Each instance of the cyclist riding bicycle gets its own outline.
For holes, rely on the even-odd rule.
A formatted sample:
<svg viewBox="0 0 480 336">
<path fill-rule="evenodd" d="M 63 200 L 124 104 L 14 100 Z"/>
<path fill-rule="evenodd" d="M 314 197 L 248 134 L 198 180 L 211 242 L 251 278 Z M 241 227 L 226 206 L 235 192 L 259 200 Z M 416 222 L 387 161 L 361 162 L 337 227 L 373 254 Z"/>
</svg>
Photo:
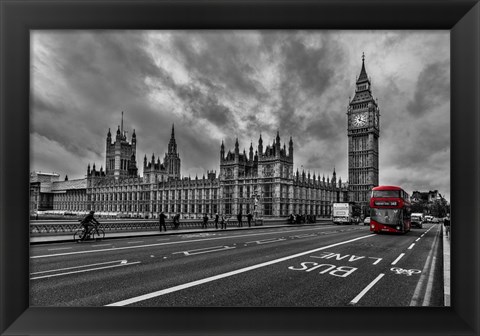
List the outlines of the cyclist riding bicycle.
<svg viewBox="0 0 480 336">
<path fill-rule="evenodd" d="M 88 236 L 91 230 L 91 228 L 96 227 L 99 223 L 94 217 L 94 213 L 95 213 L 92 209 L 85 217 L 81 222 L 81 224 L 84 228 L 84 233 L 82 237 L 81 236 L 81 240 L 85 240 Z"/>
</svg>

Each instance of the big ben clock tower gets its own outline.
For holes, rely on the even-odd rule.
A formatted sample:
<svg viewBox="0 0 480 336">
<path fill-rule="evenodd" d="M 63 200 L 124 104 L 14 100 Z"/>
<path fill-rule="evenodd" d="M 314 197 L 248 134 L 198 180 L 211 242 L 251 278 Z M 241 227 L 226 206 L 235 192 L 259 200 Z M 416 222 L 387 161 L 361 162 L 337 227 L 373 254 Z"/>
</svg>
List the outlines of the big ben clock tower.
<svg viewBox="0 0 480 336">
<path fill-rule="evenodd" d="M 378 186 L 379 180 L 379 133 L 380 129 L 379 120 L 380 112 L 377 103 L 372 95 L 370 79 L 368 77 L 365 68 L 365 56 L 362 54 L 362 66 L 360 74 L 356 82 L 356 88 L 354 97 L 349 103 L 347 114 L 348 124 L 348 158 L 349 180 L 349 200 L 361 204 L 363 212 L 369 205 L 370 195 L 370 191 L 373 187 Z"/>
</svg>

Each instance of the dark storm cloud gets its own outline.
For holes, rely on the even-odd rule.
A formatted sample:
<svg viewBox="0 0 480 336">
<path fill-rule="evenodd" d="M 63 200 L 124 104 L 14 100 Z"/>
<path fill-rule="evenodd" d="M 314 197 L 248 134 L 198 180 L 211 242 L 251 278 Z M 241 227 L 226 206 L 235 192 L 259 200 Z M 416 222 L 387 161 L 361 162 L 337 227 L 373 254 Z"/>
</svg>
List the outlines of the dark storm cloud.
<svg viewBox="0 0 480 336">
<path fill-rule="evenodd" d="M 420 73 L 417 82 L 414 96 L 412 101 L 408 102 L 407 109 L 413 116 L 421 116 L 443 103 L 449 100 L 450 81 L 449 76 L 449 64 L 445 62 L 438 62 L 429 65 Z"/>
<path fill-rule="evenodd" d="M 334 141 L 339 140 L 344 138 L 344 134 L 338 132 L 339 128 L 344 124 L 346 118 L 342 115 L 329 115 L 325 114 L 323 115 L 319 115 L 319 118 L 312 121 L 308 123 L 304 132 L 317 140 L 329 140 Z"/>
<path fill-rule="evenodd" d="M 280 89 L 281 104 L 278 110 L 279 128 L 284 129 L 290 129 L 292 133 L 299 136 L 301 134 L 303 139 L 311 137 L 323 139 L 330 131 L 320 132 L 316 128 L 321 122 L 326 130 L 332 120 L 328 113 L 329 104 L 318 105 L 315 110 L 309 110 L 309 116 L 315 116 L 314 120 L 310 117 L 306 117 L 298 113 L 297 109 L 305 109 L 304 102 L 319 102 L 326 91 L 330 89 L 335 78 L 335 65 L 342 61 L 343 56 L 335 42 L 327 34 L 319 39 L 321 42 L 320 46 L 308 46 L 305 38 L 299 34 L 285 41 L 281 40 L 281 54 L 283 58 L 281 73 L 282 77 L 282 83 Z M 267 36 L 269 45 L 274 44 L 275 36 Z"/>
<path fill-rule="evenodd" d="M 42 97 L 36 95 L 32 100 L 32 105 L 37 114 L 43 114 L 42 118 L 33 118 L 35 121 L 35 132 L 47 139 L 63 144 L 64 147 L 76 155 L 83 156 L 89 151 L 93 152 L 96 154 L 100 155 L 101 151 L 95 144 L 87 139 L 96 138 L 96 134 L 88 127 L 87 122 L 84 123 L 70 120 L 63 117 L 66 113 L 67 107 L 61 103 L 57 105 L 47 101 Z M 83 129 L 83 141 L 71 141 L 72 133 L 65 134 L 65 130 L 71 129 L 73 127 Z M 51 121 L 55 119 L 55 123 Z"/>
<path fill-rule="evenodd" d="M 184 59 L 184 63 L 189 71 L 201 82 L 205 83 L 220 82 L 226 86 L 225 89 L 231 91 L 247 95 L 259 96 L 265 93 L 262 89 L 261 83 L 248 76 L 254 73 L 254 68 L 255 58 L 245 58 L 245 48 L 248 50 L 249 46 L 245 41 L 234 39 L 227 35 L 216 32 L 203 32 L 199 34 L 192 33 L 186 36 L 184 34 L 174 35 L 174 44 L 180 57 Z M 201 43 L 203 46 L 199 49 L 195 49 L 195 43 Z"/>
<path fill-rule="evenodd" d="M 132 106 L 147 90 L 142 83 L 142 74 L 156 74 L 156 69 L 150 57 L 142 51 L 143 41 L 141 35 L 129 33 L 121 34 L 98 32 L 94 33 L 54 33 L 47 42 L 50 54 L 49 65 L 60 74 L 59 83 L 53 83 L 49 91 L 56 92 L 57 96 L 52 96 L 49 92 L 42 94 L 44 89 L 40 83 L 36 84 L 37 74 L 33 73 L 33 97 L 32 110 L 36 112 L 32 116 L 33 125 L 38 133 L 61 144 L 78 155 L 84 155 L 86 149 L 101 155 L 104 150 L 98 141 L 101 136 L 106 136 L 107 128 L 111 125 L 115 133 L 115 125 L 120 123 L 120 110 L 133 110 L 138 113 Z M 55 123 L 50 122 L 52 115 L 63 116 Z M 111 113 L 116 113 L 112 121 Z"/>
<path fill-rule="evenodd" d="M 449 134 L 448 113 L 449 91 L 448 42 L 448 34 L 388 32 L 253 31 L 175 31 L 143 32 L 139 31 L 51 32 L 33 33 L 32 96 L 32 132 L 34 161 L 40 167 L 68 174 L 71 178 L 84 175 L 87 163 L 95 160 L 98 168 L 104 162 L 105 138 L 109 127 L 113 136 L 124 110 L 124 127 L 130 136 L 134 128 L 137 135 L 137 160 L 141 172 L 144 154 L 150 160 L 152 153 L 163 161 L 173 123 L 182 163 L 182 175 L 202 175 L 208 169 L 219 170 L 219 147 L 224 138 L 226 151 L 234 149 L 235 137 L 239 139 L 241 152 L 249 149 L 251 140 L 256 151 L 260 132 L 265 146 L 271 143 L 279 130 L 282 144 L 292 136 L 295 148 L 294 167 L 331 177 L 334 165 L 338 176 L 347 181 L 346 109 L 361 67 L 361 53 L 365 50 L 367 73 L 373 80 L 373 95 L 379 99 L 381 113 L 380 154 L 381 181 L 404 183 L 406 189 L 440 189 L 449 187 L 439 182 L 442 176 L 448 176 Z M 61 153 L 63 159 L 55 160 L 56 152 Z"/>
<path fill-rule="evenodd" d="M 441 136 L 441 133 L 448 133 L 448 125 L 442 125 L 441 128 L 436 125 L 426 124 L 422 127 L 414 129 L 415 134 L 412 134 L 410 138 L 405 140 L 406 145 L 399 145 L 396 151 L 396 161 L 392 166 L 402 169 L 422 168 L 427 167 L 435 167 L 442 162 L 435 162 L 435 157 L 438 153 L 450 151 L 450 142 L 448 137 Z"/>
<path fill-rule="evenodd" d="M 384 43 L 384 48 L 392 48 L 397 46 L 403 42 L 408 38 L 408 35 L 406 34 L 401 34 L 393 33 L 395 34 L 388 35 L 385 40 Z"/>
<path fill-rule="evenodd" d="M 172 88 L 185 104 L 192 114 L 190 117 L 204 119 L 220 127 L 230 126 L 233 130 L 236 126 L 233 124 L 232 111 L 227 107 L 218 102 L 217 97 L 211 92 L 204 92 L 200 89 L 192 85 L 181 85 L 172 87 Z"/>
<path fill-rule="evenodd" d="M 299 83 L 299 89 L 305 92 L 321 96 L 326 89 L 331 85 L 331 80 L 334 75 L 334 65 L 330 56 L 333 52 L 334 45 L 327 37 L 321 37 L 322 47 L 307 47 L 304 41 L 300 38 L 292 38 L 289 43 L 283 44 L 282 52 L 285 58 L 284 64 L 285 82 L 295 81 Z M 339 58 L 338 62 L 342 61 Z"/>
<path fill-rule="evenodd" d="M 157 68 L 150 56 L 145 53 L 143 35 L 127 32 L 123 33 L 99 32 L 72 36 L 67 33 L 56 35 L 56 52 L 62 55 L 60 61 L 65 78 L 72 88 L 89 100 L 100 105 L 105 105 L 105 98 L 112 100 L 126 94 L 138 95 L 143 93 L 146 89 L 142 84 L 143 77 L 147 74 L 153 75 L 157 74 Z"/>
</svg>

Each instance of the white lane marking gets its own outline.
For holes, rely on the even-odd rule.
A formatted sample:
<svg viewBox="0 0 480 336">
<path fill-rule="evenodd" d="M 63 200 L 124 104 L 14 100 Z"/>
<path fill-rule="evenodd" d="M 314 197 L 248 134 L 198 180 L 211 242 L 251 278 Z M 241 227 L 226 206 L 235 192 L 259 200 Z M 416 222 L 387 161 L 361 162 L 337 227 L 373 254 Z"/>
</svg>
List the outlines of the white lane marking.
<svg viewBox="0 0 480 336">
<path fill-rule="evenodd" d="M 100 244 L 96 245 L 92 245 L 92 247 L 108 246 L 109 246 L 113 245 L 111 244 Z"/>
<path fill-rule="evenodd" d="M 256 241 L 245 242 L 245 244 L 255 243 L 258 244 L 265 244 L 277 242 L 283 241 L 287 240 L 284 238 L 269 238 L 271 239 L 267 239 Z"/>
<path fill-rule="evenodd" d="M 262 235 L 271 234 L 277 234 L 280 232 L 268 232 L 266 233 L 259 233 L 242 235 L 238 235 L 223 237 L 219 237 L 200 239 L 196 239 L 184 241 L 178 241 L 162 243 L 158 243 L 142 245 L 135 246 L 115 247 L 108 249 L 89 250 L 83 251 L 69 252 L 53 254 L 45 255 L 33 256 L 29 257 L 32 259 L 53 257 L 77 254 L 94 253 L 110 251 L 114 251 L 126 249 L 131 249 L 147 247 L 159 246 L 175 244 L 182 244 L 194 242 L 201 242 L 213 240 L 224 239 L 232 239 L 242 237 L 246 237 Z M 329 229 L 327 228 L 318 228 L 286 231 L 281 232 L 290 232 L 307 231 L 323 229 Z"/>
<path fill-rule="evenodd" d="M 433 256 L 432 263 L 426 289 L 425 296 L 423 301 L 422 306 L 429 306 L 430 304 L 431 297 L 432 291 L 433 282 L 435 269 L 436 269 L 436 258 L 437 257 Z"/>
<path fill-rule="evenodd" d="M 416 287 L 410 303 L 410 306 L 417 306 L 418 302 L 420 298 L 420 293 L 427 275 L 427 270 L 430 265 L 430 261 L 433 255 L 434 251 L 434 247 L 440 232 L 441 231 L 437 230 L 437 233 L 434 238 L 430 249 L 429 255 L 428 255 L 418 283 Z"/>
<path fill-rule="evenodd" d="M 146 294 L 117 302 L 106 305 L 107 306 L 123 306 L 142 301 L 167 294 L 203 284 L 242 273 L 257 269 L 288 260 L 334 247 L 356 241 L 362 239 L 373 237 L 373 235 L 369 235 L 358 237 L 350 240 L 337 243 L 316 249 L 303 252 L 262 263 L 225 273 L 202 279 L 169 288 Z"/>
<path fill-rule="evenodd" d="M 415 245 L 415 243 L 412 243 L 408 248 L 408 249 L 412 249 Z"/>
<path fill-rule="evenodd" d="M 30 278 L 30 280 L 40 279 L 45 278 L 54 277 L 72 274 L 86 272 L 97 270 L 105 269 L 109 268 L 113 268 L 138 264 L 141 262 L 139 260 L 138 262 L 126 263 L 122 263 L 117 265 L 107 266 L 90 269 L 76 271 L 63 273 L 55 274 L 48 275 Z"/>
<path fill-rule="evenodd" d="M 183 254 L 186 256 L 201 254 L 206 253 L 215 252 L 224 250 L 235 249 L 235 247 L 225 246 L 217 246 L 213 247 L 210 247 L 192 250 L 187 251 L 175 252 L 171 254 Z"/>
<path fill-rule="evenodd" d="M 132 242 L 126 242 L 129 244 L 142 243 L 145 241 L 134 241 Z"/>
<path fill-rule="evenodd" d="M 401 253 L 391 264 L 391 265 L 395 265 L 405 254 L 406 253 Z"/>
<path fill-rule="evenodd" d="M 61 250 L 71 249 L 71 247 L 63 247 L 65 248 L 60 248 L 48 249 L 48 251 L 52 251 Z"/>
<path fill-rule="evenodd" d="M 311 234 L 306 234 L 300 235 L 290 236 L 293 238 L 300 238 L 298 239 L 303 238 L 312 237 L 316 237 L 317 235 L 313 233 L 309 233 Z"/>
<path fill-rule="evenodd" d="M 74 269 L 91 267 L 94 266 L 104 265 L 108 264 L 117 263 L 128 262 L 125 260 L 115 260 L 117 261 L 112 261 L 108 262 L 98 263 L 86 265 L 76 266 L 58 269 L 52 270 L 42 271 L 34 272 L 30 273 L 30 275 L 46 273 L 61 271 Z"/>
<path fill-rule="evenodd" d="M 414 241 L 419 241 L 421 239 L 419 238 L 418 238 Z"/>
<path fill-rule="evenodd" d="M 367 286 L 351 301 L 350 302 L 349 304 L 353 304 L 351 305 L 358 303 L 361 298 L 380 280 L 385 274 L 381 273 Z"/>
<path fill-rule="evenodd" d="M 382 259 L 383 258 L 369 257 L 367 258 L 372 259 L 376 259 L 376 261 L 372 264 L 374 265 L 378 264 Z"/>
</svg>

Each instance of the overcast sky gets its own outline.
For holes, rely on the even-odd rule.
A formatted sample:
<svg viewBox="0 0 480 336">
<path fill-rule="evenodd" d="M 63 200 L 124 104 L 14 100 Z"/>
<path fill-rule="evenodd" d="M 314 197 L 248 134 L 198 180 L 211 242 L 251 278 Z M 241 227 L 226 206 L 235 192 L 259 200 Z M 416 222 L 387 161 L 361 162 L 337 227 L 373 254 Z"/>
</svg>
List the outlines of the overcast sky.
<svg viewBox="0 0 480 336">
<path fill-rule="evenodd" d="M 219 150 L 223 138 L 227 150 L 233 150 L 236 136 L 242 149 L 248 151 L 251 141 L 256 150 L 260 132 L 265 146 L 272 143 L 279 129 L 282 145 L 292 136 L 294 143 L 294 168 L 330 178 L 335 167 L 338 179 L 348 180 L 347 127 L 346 114 L 349 100 L 354 94 L 356 79 L 360 72 L 363 51 L 367 73 L 371 79 L 373 94 L 380 106 L 380 184 L 400 185 L 409 192 L 436 190 L 450 200 L 450 44 L 448 31 L 33 31 L 31 35 L 31 170 L 57 173 L 70 179 L 84 178 L 88 163 L 105 167 L 105 140 L 109 127 L 114 136 L 124 110 L 124 127 L 130 139 L 134 128 L 137 136 L 137 159 L 141 176 L 144 155 L 164 158 L 173 123 L 181 161 L 181 174 L 202 177 L 207 170 L 219 170 Z"/>
</svg>

